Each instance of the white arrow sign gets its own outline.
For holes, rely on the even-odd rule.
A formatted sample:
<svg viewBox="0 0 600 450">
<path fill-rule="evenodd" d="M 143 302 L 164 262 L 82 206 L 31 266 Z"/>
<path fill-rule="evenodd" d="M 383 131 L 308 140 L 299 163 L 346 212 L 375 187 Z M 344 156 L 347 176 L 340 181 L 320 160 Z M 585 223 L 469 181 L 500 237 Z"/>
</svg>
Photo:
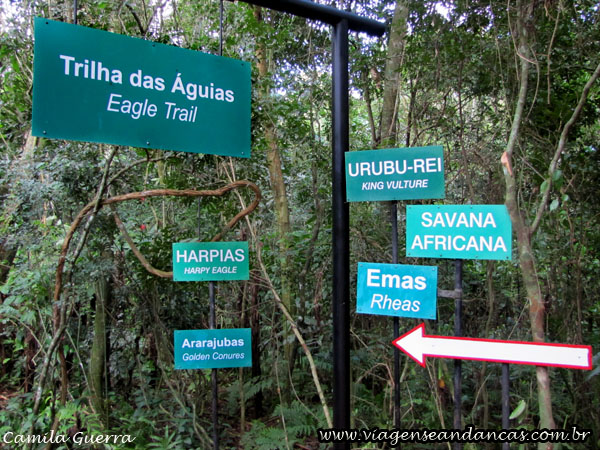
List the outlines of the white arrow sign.
<svg viewBox="0 0 600 450">
<path fill-rule="evenodd" d="M 591 346 L 525 342 L 519 341 L 507 341 L 458 337 L 434 336 L 424 335 L 425 324 L 423 323 L 394 340 L 393 344 L 422 366 L 425 367 L 425 356 L 459 359 L 463 359 L 546 366 L 551 366 L 590 370 L 592 366 L 591 356 L 592 352 Z"/>
</svg>

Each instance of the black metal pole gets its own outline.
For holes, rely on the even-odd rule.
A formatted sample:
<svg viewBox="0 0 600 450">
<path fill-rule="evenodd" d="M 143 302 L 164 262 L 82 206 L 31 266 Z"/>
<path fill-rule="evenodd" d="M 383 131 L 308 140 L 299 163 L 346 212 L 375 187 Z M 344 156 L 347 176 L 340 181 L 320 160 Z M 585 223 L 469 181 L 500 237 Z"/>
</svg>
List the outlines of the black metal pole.
<svg viewBox="0 0 600 450">
<path fill-rule="evenodd" d="M 288 13 L 331 25 L 335 27 L 340 20 L 347 20 L 347 30 L 363 32 L 373 36 L 381 36 L 385 33 L 386 25 L 375 20 L 362 17 L 350 12 L 337 9 L 333 7 L 324 5 L 308 0 L 241 0 L 247 3 L 265 7 L 279 11 Z"/>
<path fill-rule="evenodd" d="M 346 187 L 345 178 L 345 153 L 349 148 L 348 56 L 348 20 L 341 20 L 333 27 L 332 40 L 332 118 L 333 125 L 332 148 L 332 203 L 333 225 L 333 290 L 332 294 L 333 310 L 333 368 L 334 374 L 333 397 L 333 423 L 335 428 L 350 428 L 350 364 L 349 351 L 350 347 L 349 296 L 349 206 L 345 198 Z M 335 444 L 334 448 L 339 449 L 349 448 L 349 443 Z"/>
<path fill-rule="evenodd" d="M 461 400 L 462 394 L 462 385 L 461 381 L 462 373 L 462 360 L 454 360 L 454 373 L 453 377 L 454 387 L 454 408 L 453 427 L 458 430 L 462 428 Z M 457 294 L 455 300 L 455 313 L 454 326 L 455 336 L 459 337 L 462 336 L 462 260 L 458 259 L 455 262 L 455 290 Z M 456 450 L 460 450 L 462 447 L 462 443 L 454 443 L 452 447 Z"/>
<path fill-rule="evenodd" d="M 349 296 L 349 209 L 345 199 L 345 183 L 344 154 L 349 148 L 348 75 L 348 34 L 349 30 L 365 32 L 373 36 L 382 36 L 386 30 L 385 24 L 328 6 L 322 5 L 306 0 L 242 0 L 248 3 L 269 8 L 329 24 L 333 26 L 332 41 L 332 122 L 333 126 L 332 149 L 332 199 L 333 283 L 332 303 L 333 317 L 333 368 L 334 372 L 333 395 L 333 423 L 335 428 L 350 428 L 350 366 L 349 349 L 350 345 Z M 334 444 L 334 448 L 341 449 L 349 448 L 349 443 Z"/>
<path fill-rule="evenodd" d="M 394 346 L 394 359 L 393 366 L 394 388 L 394 392 L 393 396 L 394 400 L 394 427 L 398 429 L 401 428 L 400 386 L 400 350 Z M 391 201 L 391 215 L 392 237 L 392 264 L 398 264 L 398 221 L 397 214 L 398 208 L 397 201 Z M 399 317 L 393 317 L 393 338 L 395 339 L 400 336 L 399 327 Z M 395 448 L 401 448 L 400 443 Z"/>
<path fill-rule="evenodd" d="M 212 433 L 213 439 L 213 450 L 219 450 L 218 415 L 218 378 L 217 369 L 211 369 L 212 413 L 212 417 L 213 429 Z M 209 281 L 209 329 L 216 329 L 216 316 L 215 293 L 215 281 Z M 219 56 L 223 56 L 223 0 L 220 0 L 219 17 Z M 200 221 L 198 224 L 199 237 L 200 235 Z"/>
<path fill-rule="evenodd" d="M 506 430 L 510 428 L 510 395 L 509 390 L 510 386 L 509 369 L 509 363 L 502 363 L 502 375 L 501 379 L 502 395 L 502 428 Z M 508 442 L 504 442 L 502 448 L 506 450 L 510 449 L 510 445 Z"/>
<path fill-rule="evenodd" d="M 212 415 L 213 429 L 212 433 L 213 439 L 213 446 L 214 450 L 219 450 L 218 417 L 218 384 L 217 369 L 212 368 L 211 373 L 212 399 Z M 215 296 L 215 283 L 211 280 L 209 283 L 209 329 L 216 329 L 216 319 Z"/>
<path fill-rule="evenodd" d="M 73 24 L 77 25 L 78 24 L 78 20 L 77 16 L 78 12 L 78 0 L 73 0 Z"/>
</svg>

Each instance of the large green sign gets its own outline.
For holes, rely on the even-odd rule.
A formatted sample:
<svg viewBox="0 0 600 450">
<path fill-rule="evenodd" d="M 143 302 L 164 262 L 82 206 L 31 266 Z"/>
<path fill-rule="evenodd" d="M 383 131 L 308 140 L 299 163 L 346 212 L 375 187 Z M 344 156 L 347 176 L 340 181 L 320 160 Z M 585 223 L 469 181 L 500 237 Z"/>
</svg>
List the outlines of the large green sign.
<svg viewBox="0 0 600 450">
<path fill-rule="evenodd" d="M 247 328 L 237 329 L 174 330 L 174 353 L 175 369 L 208 369 L 217 368 L 250 367 L 252 363 L 251 342 L 251 329 Z"/>
<path fill-rule="evenodd" d="M 245 240 L 241 242 L 198 242 L 172 243 L 173 261 L 173 281 L 210 281 L 233 280 L 249 280 L 249 272 L 248 244 Z"/>
<path fill-rule="evenodd" d="M 359 262 L 357 276 L 357 313 L 429 319 L 436 319 L 437 289 L 437 266 L 418 266 Z"/>
<path fill-rule="evenodd" d="M 35 136 L 199 153 L 206 153 L 240 157 L 250 157 L 250 108 L 251 94 L 250 65 L 245 62 L 189 50 L 75 25 L 36 18 L 35 25 L 32 132 Z"/>
<path fill-rule="evenodd" d="M 348 201 L 376 201 L 422 199 L 435 199 L 444 198 L 445 194 L 443 151 L 442 146 L 432 146 L 428 147 L 402 148 L 346 152 L 345 156 L 346 172 L 346 191 Z"/>
<path fill-rule="evenodd" d="M 408 205 L 406 215 L 406 256 L 411 257 L 496 260 L 510 260 L 512 247 L 512 225 L 505 205 Z"/>
</svg>

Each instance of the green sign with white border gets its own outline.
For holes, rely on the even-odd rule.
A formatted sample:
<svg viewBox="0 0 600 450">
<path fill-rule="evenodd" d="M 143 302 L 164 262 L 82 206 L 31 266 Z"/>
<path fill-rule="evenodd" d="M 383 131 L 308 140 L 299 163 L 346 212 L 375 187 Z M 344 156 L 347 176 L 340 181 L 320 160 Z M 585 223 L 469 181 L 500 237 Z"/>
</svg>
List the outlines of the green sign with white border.
<svg viewBox="0 0 600 450">
<path fill-rule="evenodd" d="M 207 369 L 220 368 L 251 367 L 252 363 L 251 342 L 251 328 L 234 329 L 174 330 L 174 353 L 175 369 Z"/>
<path fill-rule="evenodd" d="M 359 262 L 357 276 L 357 313 L 416 318 L 431 319 L 436 319 L 437 291 L 437 278 L 438 268 L 434 266 L 406 265 Z"/>
<path fill-rule="evenodd" d="M 244 241 L 236 242 L 188 242 L 172 244 L 173 268 L 173 281 L 211 281 L 234 280 L 249 280 L 249 260 L 248 243 Z"/>
<path fill-rule="evenodd" d="M 251 90 L 250 63 L 66 23 L 59 22 L 37 17 L 35 21 L 32 132 L 35 136 L 149 148 L 250 158 L 250 137 Z"/>
<path fill-rule="evenodd" d="M 445 197 L 443 149 L 440 145 L 426 147 L 402 148 L 346 152 L 345 156 L 346 174 L 346 190 L 347 200 L 351 202 L 360 201 L 377 201 L 423 199 L 440 199 Z"/>
<path fill-rule="evenodd" d="M 512 256 L 512 224 L 505 205 L 408 205 L 406 211 L 406 257 L 415 257 L 493 260 L 510 260 Z"/>
</svg>

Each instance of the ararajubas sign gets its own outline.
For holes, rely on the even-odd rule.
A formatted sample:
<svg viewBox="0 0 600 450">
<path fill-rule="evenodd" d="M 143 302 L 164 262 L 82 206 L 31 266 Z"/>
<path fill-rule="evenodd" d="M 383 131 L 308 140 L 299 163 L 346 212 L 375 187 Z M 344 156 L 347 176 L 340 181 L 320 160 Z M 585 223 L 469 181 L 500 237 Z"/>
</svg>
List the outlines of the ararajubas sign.
<svg viewBox="0 0 600 450">
<path fill-rule="evenodd" d="M 250 157 L 250 106 L 251 94 L 250 65 L 245 62 L 70 24 L 35 18 L 35 25 L 32 133 L 36 136 L 189 152 L 217 154 L 227 156 Z"/>
</svg>

